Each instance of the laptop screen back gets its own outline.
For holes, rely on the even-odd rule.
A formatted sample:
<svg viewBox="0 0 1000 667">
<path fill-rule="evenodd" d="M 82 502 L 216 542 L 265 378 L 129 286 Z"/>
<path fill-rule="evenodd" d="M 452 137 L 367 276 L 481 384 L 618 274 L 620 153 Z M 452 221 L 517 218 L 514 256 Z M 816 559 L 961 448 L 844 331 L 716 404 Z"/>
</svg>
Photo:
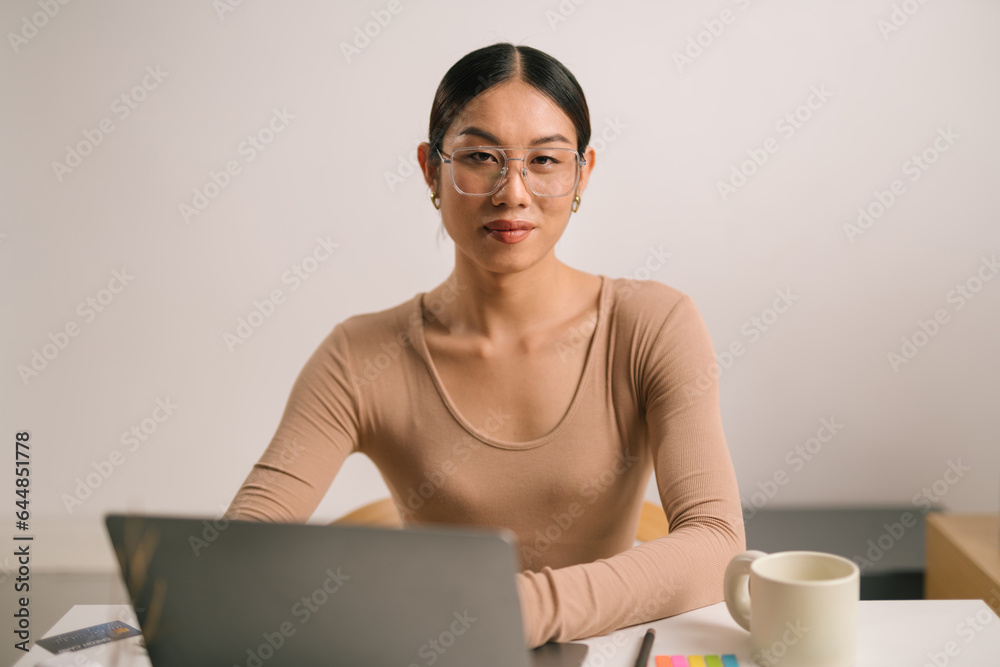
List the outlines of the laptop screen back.
<svg viewBox="0 0 1000 667">
<path fill-rule="evenodd" d="M 154 667 L 187 667 L 198 664 L 250 667 L 353 665 L 524 667 L 529 665 L 515 583 L 517 561 L 509 533 L 448 527 L 390 529 L 360 526 L 332 526 L 231 521 L 221 522 L 192 518 L 109 515 L 106 522 Z"/>
</svg>

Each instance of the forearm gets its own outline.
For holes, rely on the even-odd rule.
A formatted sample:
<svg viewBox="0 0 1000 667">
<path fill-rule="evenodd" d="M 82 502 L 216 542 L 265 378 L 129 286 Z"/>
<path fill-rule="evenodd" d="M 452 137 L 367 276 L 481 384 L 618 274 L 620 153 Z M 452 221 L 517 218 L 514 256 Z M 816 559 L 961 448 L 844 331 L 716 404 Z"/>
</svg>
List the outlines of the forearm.
<svg viewBox="0 0 1000 667">
<path fill-rule="evenodd" d="M 723 599 L 722 583 L 724 570 L 731 558 L 746 547 L 742 519 L 729 513 L 729 518 L 709 517 L 689 521 L 667 536 L 633 548 L 607 559 L 553 570 L 547 567 L 538 572 L 525 571 L 516 575 L 527 645 L 534 647 L 549 641 L 564 642 L 608 633 L 623 627 L 670 616 L 718 602 Z"/>
</svg>

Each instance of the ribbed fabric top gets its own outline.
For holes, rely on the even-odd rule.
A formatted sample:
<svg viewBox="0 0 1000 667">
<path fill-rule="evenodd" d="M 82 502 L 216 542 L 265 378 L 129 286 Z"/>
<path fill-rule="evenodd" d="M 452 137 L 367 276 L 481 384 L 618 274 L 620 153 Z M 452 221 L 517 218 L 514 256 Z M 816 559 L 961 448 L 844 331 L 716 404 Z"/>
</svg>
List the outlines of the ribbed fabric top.
<svg viewBox="0 0 1000 667">
<path fill-rule="evenodd" d="M 509 415 L 494 409 L 484 424 L 472 424 L 458 411 L 439 375 L 423 338 L 424 323 L 435 316 L 424 307 L 424 293 L 387 310 L 353 316 L 336 325 L 307 361 L 296 380 L 274 437 L 243 483 L 225 517 L 267 521 L 303 522 L 309 520 L 349 453 L 362 452 L 378 466 L 405 524 L 445 523 L 508 528 L 516 535 L 522 571 L 517 575 L 527 646 L 584 638 L 722 601 L 724 567 L 745 545 L 741 506 L 721 422 L 714 348 L 703 320 L 692 298 L 662 283 L 602 277 L 599 304 L 581 378 L 565 415 L 548 434 L 528 442 L 508 442 L 490 435 Z M 644 493 L 653 470 L 671 534 L 633 547 Z M 583 345 L 585 332 L 573 331 L 565 345 Z"/>
</svg>

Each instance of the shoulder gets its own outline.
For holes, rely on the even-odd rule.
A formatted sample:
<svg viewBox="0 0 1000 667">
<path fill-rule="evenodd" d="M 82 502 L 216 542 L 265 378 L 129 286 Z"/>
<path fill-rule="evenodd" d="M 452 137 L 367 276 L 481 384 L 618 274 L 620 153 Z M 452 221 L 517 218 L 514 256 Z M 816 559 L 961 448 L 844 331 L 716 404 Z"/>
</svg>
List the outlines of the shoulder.
<svg viewBox="0 0 1000 667">
<path fill-rule="evenodd" d="M 406 348 L 410 347 L 409 332 L 409 317 L 416 305 L 419 294 L 404 302 L 382 310 L 353 315 L 337 323 L 318 345 L 305 365 L 301 375 L 321 383 L 329 383 L 334 378 L 340 378 L 339 382 L 348 377 L 353 378 L 356 386 L 366 386 L 365 380 L 381 374 L 388 368 L 395 368 L 397 373 L 402 365 L 394 362 L 400 358 L 407 359 Z"/>
<path fill-rule="evenodd" d="M 667 395 L 674 387 L 695 386 L 701 393 L 703 381 L 712 381 L 710 373 L 717 363 L 714 345 L 707 326 L 693 297 L 669 285 L 649 280 L 616 279 L 614 338 L 621 351 L 630 362 L 637 393 L 644 410 L 657 395 Z"/>
<path fill-rule="evenodd" d="M 692 297 L 676 288 L 660 282 L 651 280 L 638 280 L 626 278 L 615 278 L 611 286 L 612 300 L 614 307 L 615 319 L 623 326 L 634 329 L 647 329 L 657 332 L 666 327 L 701 320 L 700 312 Z"/>
<path fill-rule="evenodd" d="M 332 342 L 338 342 L 342 345 L 348 345 L 355 354 L 365 354 L 373 350 L 384 350 L 394 341 L 404 345 L 408 344 L 408 335 L 417 306 L 419 293 L 398 304 L 381 310 L 355 314 L 339 322 L 329 334 L 328 339 Z"/>
<path fill-rule="evenodd" d="M 404 301 L 384 309 L 353 315 L 337 323 L 320 344 L 317 353 L 321 358 L 335 358 L 340 366 L 356 374 L 374 374 L 373 367 L 380 373 L 391 366 L 401 371 L 401 365 L 393 362 L 400 360 L 410 360 L 414 352 L 411 337 L 415 332 L 414 327 L 420 319 L 420 298 L 422 293 L 418 293 Z"/>
</svg>

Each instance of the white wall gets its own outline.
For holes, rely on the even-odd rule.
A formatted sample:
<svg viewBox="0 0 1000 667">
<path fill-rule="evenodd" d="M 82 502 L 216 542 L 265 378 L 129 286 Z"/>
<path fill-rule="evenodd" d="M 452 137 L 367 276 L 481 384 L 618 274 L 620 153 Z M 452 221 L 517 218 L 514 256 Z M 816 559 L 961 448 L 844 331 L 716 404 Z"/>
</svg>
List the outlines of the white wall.
<svg viewBox="0 0 1000 667">
<path fill-rule="evenodd" d="M 212 3 L 69 2 L 35 32 L 26 27 L 41 5 L 23 0 L 0 4 L 2 102 L 2 363 L 0 434 L 31 430 L 31 522 L 42 564 L 67 560 L 110 567 L 100 519 L 107 510 L 220 514 L 271 437 L 296 374 L 326 333 L 341 319 L 399 304 L 443 280 L 453 264 L 453 244 L 437 240 L 439 220 L 420 177 L 404 166 L 425 134 L 433 92 L 447 68 L 470 50 L 502 39 L 538 47 L 565 62 L 587 92 L 599 155 L 590 188 L 556 251 L 570 266 L 610 276 L 636 275 L 656 246 L 673 255 L 652 277 L 694 295 L 720 352 L 739 340 L 746 351 L 722 372 L 723 418 L 745 500 L 779 474 L 769 506 L 907 504 L 936 481 L 951 510 L 997 511 L 1000 470 L 996 426 L 1000 279 L 989 280 L 963 308 L 948 294 L 1000 250 L 998 205 L 1000 5 L 989 0 L 840 2 L 791 0 L 664 3 L 409 2 L 348 62 L 342 50 L 388 3 L 245 2 L 220 16 Z M 370 461 L 350 457 L 313 519 L 325 521 L 387 492 Z M 288 298 L 248 340 L 230 353 L 222 337 L 275 288 Z M 241 172 L 188 223 L 178 209 L 232 159 Z M 119 436 L 168 398 L 179 407 L 135 452 L 123 447 Z M 72 322 L 80 329 L 38 375 L 23 381 L 17 368 Z M 903 189 L 886 213 L 851 241 L 844 229 L 897 178 Z M 314 250 L 319 236 L 341 245 L 297 290 L 281 276 Z M 908 363 L 893 368 L 888 359 L 939 308 L 948 319 Z M 740 189 L 723 198 L 717 187 L 754 150 L 776 149 Z M 52 167 L 104 119 L 114 127 L 68 174 Z M 117 449 L 121 463 L 70 512 L 63 500 Z M 91 322 L 78 305 L 107 287 L 117 269 L 134 277 Z M 252 162 L 239 145 L 269 125 L 275 108 L 293 116 Z M 787 457 L 832 417 L 844 426 L 807 462 Z M 956 137 L 918 179 L 905 164 L 949 129 Z M 756 340 L 748 334 L 782 289 L 796 299 Z M 13 445 L 8 445 L 0 493 L 11 508 Z M 675 57 L 700 39 L 706 45 L 685 65 Z M 126 118 L 120 101 L 147 78 Z M 944 472 L 959 461 L 969 469 L 948 485 Z M 804 120 L 792 133 L 781 119 L 798 109 Z"/>
</svg>

